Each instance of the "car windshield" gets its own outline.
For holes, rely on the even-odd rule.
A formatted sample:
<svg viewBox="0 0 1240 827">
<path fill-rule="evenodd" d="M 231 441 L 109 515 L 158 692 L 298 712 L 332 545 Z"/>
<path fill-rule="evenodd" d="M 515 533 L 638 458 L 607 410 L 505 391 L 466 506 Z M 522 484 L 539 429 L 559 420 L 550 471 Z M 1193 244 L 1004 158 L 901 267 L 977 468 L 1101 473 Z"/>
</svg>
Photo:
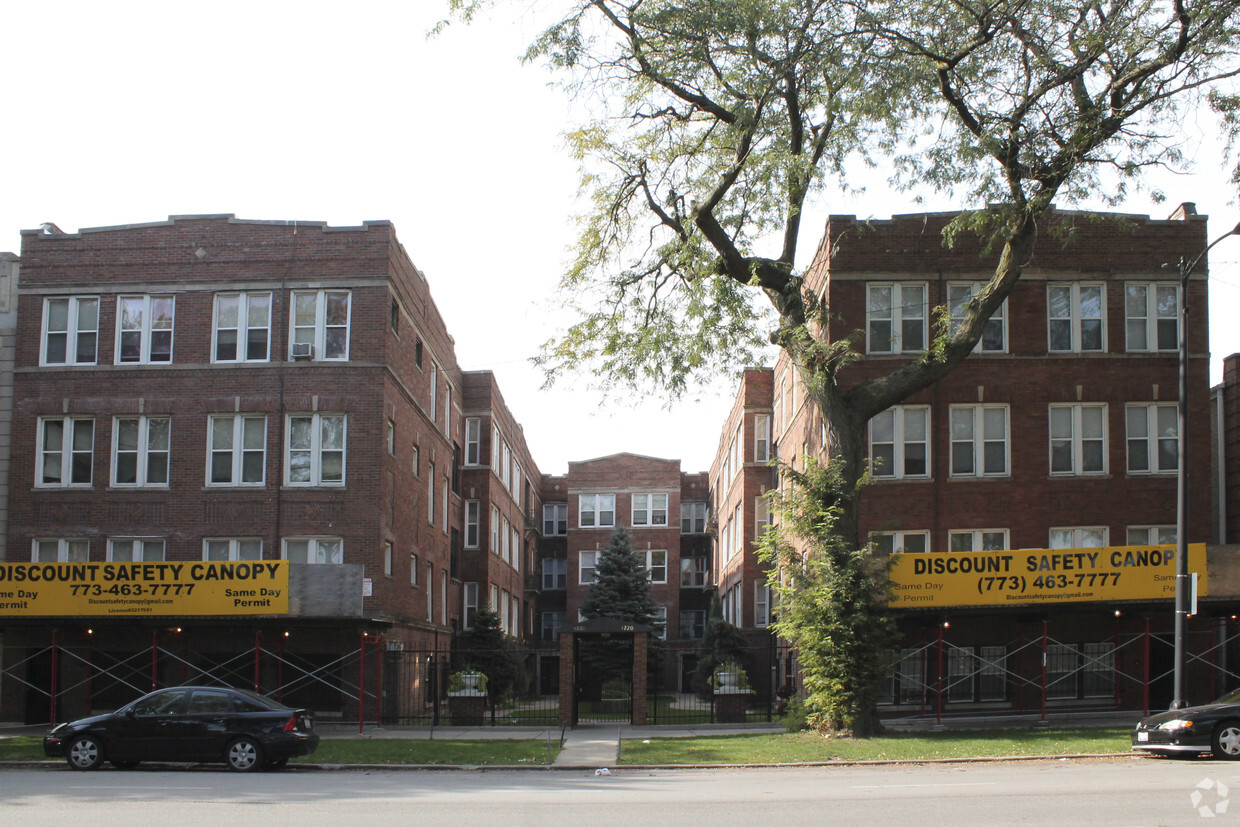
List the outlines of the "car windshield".
<svg viewBox="0 0 1240 827">
<path fill-rule="evenodd" d="M 249 690 L 237 689 L 235 691 L 265 708 L 270 709 L 282 709 L 287 707 L 268 697 L 261 695 Z"/>
<path fill-rule="evenodd" d="M 1217 699 L 1214 703 L 1219 704 L 1233 704 L 1240 703 L 1240 688 L 1237 688 Z"/>
</svg>

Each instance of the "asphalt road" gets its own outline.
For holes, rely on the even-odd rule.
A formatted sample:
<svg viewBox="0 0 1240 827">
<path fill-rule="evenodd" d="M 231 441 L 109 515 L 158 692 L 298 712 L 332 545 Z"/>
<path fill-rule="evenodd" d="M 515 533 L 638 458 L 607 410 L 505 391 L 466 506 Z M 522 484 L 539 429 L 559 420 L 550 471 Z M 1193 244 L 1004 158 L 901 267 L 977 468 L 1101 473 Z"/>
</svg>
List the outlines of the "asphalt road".
<svg viewBox="0 0 1240 827">
<path fill-rule="evenodd" d="M 1200 823 L 1204 808 L 1225 819 L 1240 819 L 1240 763 L 1122 758 L 967 764 L 706 770 L 613 770 L 606 776 L 580 771 L 420 771 L 295 769 L 241 776 L 222 769 L 72 772 L 65 768 L 0 771 L 0 825 L 130 824 L 306 826 L 443 824 L 564 825 L 796 824 L 951 825 L 974 824 L 1127 825 Z"/>
</svg>

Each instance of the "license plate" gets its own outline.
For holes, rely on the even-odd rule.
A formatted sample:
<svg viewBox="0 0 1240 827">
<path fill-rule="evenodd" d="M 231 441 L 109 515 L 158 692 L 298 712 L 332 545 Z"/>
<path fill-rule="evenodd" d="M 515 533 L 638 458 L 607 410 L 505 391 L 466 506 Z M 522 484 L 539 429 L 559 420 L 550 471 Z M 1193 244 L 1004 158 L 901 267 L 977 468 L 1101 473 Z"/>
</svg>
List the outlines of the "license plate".
<svg viewBox="0 0 1240 827">
<path fill-rule="evenodd" d="M 1148 742 L 1149 738 L 1149 733 L 1144 731 L 1137 733 L 1137 738 L 1138 742 Z"/>
</svg>

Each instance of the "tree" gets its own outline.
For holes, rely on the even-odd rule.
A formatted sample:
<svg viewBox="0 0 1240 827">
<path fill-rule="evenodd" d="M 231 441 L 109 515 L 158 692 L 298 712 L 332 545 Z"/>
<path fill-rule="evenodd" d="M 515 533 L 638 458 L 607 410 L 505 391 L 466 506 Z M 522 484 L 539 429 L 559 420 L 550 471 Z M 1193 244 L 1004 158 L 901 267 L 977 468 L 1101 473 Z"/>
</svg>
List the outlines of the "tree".
<svg viewBox="0 0 1240 827">
<path fill-rule="evenodd" d="M 501 618 L 484 602 L 478 608 L 474 617 L 473 628 L 462 633 L 456 651 L 459 655 L 459 669 L 474 669 L 487 675 L 487 693 L 493 703 L 508 697 L 517 689 L 523 678 L 523 670 L 513 640 L 503 632 Z"/>
<path fill-rule="evenodd" d="M 650 583 L 644 560 L 632 549 L 632 533 L 624 525 L 617 525 L 612 532 L 608 546 L 599 553 L 595 567 L 595 580 L 581 608 L 584 619 L 611 618 L 647 625 L 652 624 L 655 608 L 650 596 Z"/>
<path fill-rule="evenodd" d="M 861 550 L 856 496 L 867 469 L 865 431 L 870 418 L 943 378 L 973 350 L 988 319 L 1011 291 L 1038 238 L 1048 236 L 1054 202 L 1121 201 L 1150 165 L 1178 167 L 1183 161 L 1179 120 L 1205 102 L 1219 114 L 1230 139 L 1240 127 L 1240 98 L 1236 93 L 1238 0 L 734 0 L 570 0 L 564 13 L 532 43 L 526 59 L 545 59 L 599 114 L 570 135 L 591 203 L 562 286 L 582 317 L 548 344 L 540 358 L 549 380 L 574 370 L 589 372 L 605 390 L 654 387 L 674 400 L 698 376 L 754 362 L 764 333 L 787 354 L 824 422 L 829 460 L 840 473 L 832 532 L 848 547 Z M 974 294 L 957 326 L 940 325 L 926 353 L 874 378 L 858 381 L 847 369 L 859 358 L 847 332 L 827 342 L 828 305 L 805 289 L 798 258 L 804 209 L 829 183 L 849 187 L 848 169 L 882 157 L 895 167 L 896 183 L 913 193 L 931 190 L 963 194 L 969 201 L 945 234 L 945 244 L 964 232 L 976 233 L 997 261 L 990 279 Z M 463 19 L 498 0 L 449 0 Z"/>
</svg>

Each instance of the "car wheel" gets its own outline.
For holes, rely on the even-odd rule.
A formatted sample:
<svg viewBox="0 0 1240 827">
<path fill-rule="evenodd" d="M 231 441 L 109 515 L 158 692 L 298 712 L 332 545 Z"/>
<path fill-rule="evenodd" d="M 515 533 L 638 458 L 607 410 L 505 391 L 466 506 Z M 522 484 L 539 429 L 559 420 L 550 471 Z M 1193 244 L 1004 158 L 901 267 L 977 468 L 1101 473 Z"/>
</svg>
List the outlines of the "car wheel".
<svg viewBox="0 0 1240 827">
<path fill-rule="evenodd" d="M 135 768 L 141 763 L 137 760 L 112 760 L 111 762 L 116 769 L 127 770 Z"/>
<path fill-rule="evenodd" d="M 248 737 L 240 737 L 231 742 L 227 748 L 225 758 L 228 768 L 233 771 L 244 772 L 253 771 L 264 765 L 262 747 L 254 740 Z"/>
<path fill-rule="evenodd" d="M 80 735 L 70 741 L 65 754 L 68 763 L 71 768 L 77 770 L 91 770 L 98 769 L 104 761 L 104 750 L 101 744 L 95 737 L 87 735 Z"/>
<path fill-rule="evenodd" d="M 284 768 L 287 765 L 289 758 L 282 758 L 269 761 L 266 765 L 266 769 L 271 770 L 279 770 Z"/>
<path fill-rule="evenodd" d="M 1215 758 L 1227 760 L 1240 760 L 1240 722 L 1229 721 L 1219 725 L 1213 732 L 1211 743 L 1211 750 Z"/>
</svg>

